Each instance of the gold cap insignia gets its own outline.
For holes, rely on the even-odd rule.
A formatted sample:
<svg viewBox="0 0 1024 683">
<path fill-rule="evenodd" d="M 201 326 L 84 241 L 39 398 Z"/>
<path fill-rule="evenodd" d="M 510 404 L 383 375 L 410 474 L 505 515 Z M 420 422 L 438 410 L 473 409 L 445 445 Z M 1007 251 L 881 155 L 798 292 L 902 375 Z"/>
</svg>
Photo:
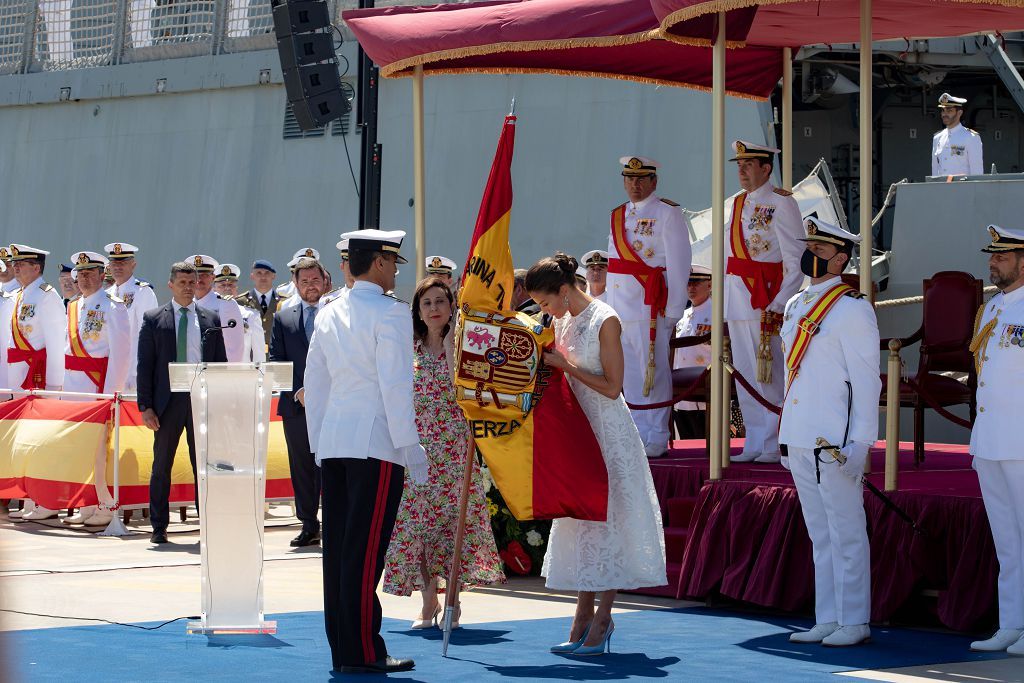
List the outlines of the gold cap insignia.
<svg viewBox="0 0 1024 683">
<path fill-rule="evenodd" d="M 808 220 L 806 226 L 807 235 L 811 236 L 817 234 L 818 230 L 816 223 L 812 221 Z"/>
<path fill-rule="evenodd" d="M 305 256 L 310 258 L 314 258 L 314 252 L 311 248 L 307 248 L 305 252 Z"/>
<path fill-rule="evenodd" d="M 630 169 L 635 170 L 642 168 L 643 165 L 640 159 L 634 157 L 629 160 L 627 165 Z"/>
<path fill-rule="evenodd" d="M 122 253 L 122 245 L 119 243 L 115 243 L 113 246 L 113 254 L 118 255 Z"/>
<path fill-rule="evenodd" d="M 950 98 L 948 94 L 949 93 L 943 93 L 939 98 L 939 102 L 940 104 L 944 104 L 948 103 Z"/>
<path fill-rule="evenodd" d="M 9 254 L 7 248 L 5 247 L 0 247 L 0 259 L 5 259 L 9 258 Z"/>
<path fill-rule="evenodd" d="M 736 146 L 736 151 L 739 155 L 740 154 L 746 153 L 747 150 L 745 145 L 743 142 L 737 141 Z"/>
<path fill-rule="evenodd" d="M 438 257 L 434 257 L 431 262 L 431 264 L 430 264 L 432 268 L 438 268 L 442 266 L 442 262 L 440 258 Z"/>
<path fill-rule="evenodd" d="M 222 266 L 221 274 L 226 276 L 232 274 L 230 267 L 226 266 Z"/>
<path fill-rule="evenodd" d="M 14 256 L 18 256 L 20 252 L 18 248 L 12 245 L 11 248 L 11 254 Z"/>
<path fill-rule="evenodd" d="M 83 252 L 78 255 L 77 260 L 78 265 L 84 265 L 89 263 L 89 256 Z"/>
<path fill-rule="evenodd" d="M 989 227 L 988 229 L 991 236 L 994 242 L 998 242 L 1000 238 L 999 234 L 993 227 Z"/>
<path fill-rule="evenodd" d="M 204 265 L 203 260 L 201 256 L 196 256 L 194 260 L 194 265 L 196 266 L 200 266 Z"/>
</svg>

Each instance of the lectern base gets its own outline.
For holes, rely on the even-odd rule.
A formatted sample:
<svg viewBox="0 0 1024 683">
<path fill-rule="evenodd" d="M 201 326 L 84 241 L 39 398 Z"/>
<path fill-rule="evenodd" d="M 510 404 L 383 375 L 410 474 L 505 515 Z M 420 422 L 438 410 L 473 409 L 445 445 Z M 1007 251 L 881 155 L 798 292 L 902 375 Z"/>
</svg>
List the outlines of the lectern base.
<svg viewBox="0 0 1024 683">
<path fill-rule="evenodd" d="M 187 622 L 187 633 L 201 635 L 218 635 L 241 634 L 253 635 L 260 634 L 277 634 L 277 623 L 274 619 L 273 621 L 263 621 L 259 626 L 240 626 L 236 627 L 228 626 L 219 626 L 215 627 L 205 626 L 202 621 L 193 621 Z"/>
</svg>

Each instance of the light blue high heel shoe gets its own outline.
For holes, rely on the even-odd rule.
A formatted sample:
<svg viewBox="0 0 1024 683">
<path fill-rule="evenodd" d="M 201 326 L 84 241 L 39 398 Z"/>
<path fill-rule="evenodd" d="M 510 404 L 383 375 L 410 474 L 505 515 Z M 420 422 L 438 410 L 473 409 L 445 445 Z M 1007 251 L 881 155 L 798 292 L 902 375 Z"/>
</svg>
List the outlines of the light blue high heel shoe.
<svg viewBox="0 0 1024 683">
<path fill-rule="evenodd" d="M 608 628 L 605 633 L 602 641 L 592 646 L 580 646 L 570 653 L 579 656 L 592 656 L 603 655 L 606 651 L 610 653 L 610 642 L 611 636 L 614 631 L 614 623 L 610 622 Z"/>
<path fill-rule="evenodd" d="M 574 652 L 581 647 L 582 647 L 589 633 L 590 625 L 588 625 L 580 639 L 576 641 L 569 641 L 556 645 L 550 647 L 550 652 L 560 654 L 569 654 Z"/>
</svg>

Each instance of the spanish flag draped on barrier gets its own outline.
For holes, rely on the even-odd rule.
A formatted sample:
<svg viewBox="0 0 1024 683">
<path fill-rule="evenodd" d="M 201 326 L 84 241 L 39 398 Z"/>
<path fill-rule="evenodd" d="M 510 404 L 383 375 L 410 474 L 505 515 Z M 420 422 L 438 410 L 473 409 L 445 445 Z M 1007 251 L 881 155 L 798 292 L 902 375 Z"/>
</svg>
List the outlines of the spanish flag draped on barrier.
<svg viewBox="0 0 1024 683">
<path fill-rule="evenodd" d="M 109 489 L 114 480 L 112 450 L 113 400 L 69 401 L 36 397 L 25 397 L 0 404 L 0 498 L 29 498 L 48 508 L 55 509 L 109 503 Z M 119 440 L 119 505 L 147 505 L 149 500 L 149 483 L 153 462 L 153 432 L 145 427 L 135 402 L 123 401 L 121 405 Z M 276 397 L 271 409 L 265 489 L 267 498 L 292 498 L 293 494 L 281 419 L 276 413 Z M 171 479 L 170 502 L 190 505 L 194 499 L 194 486 L 186 440 L 183 433 L 175 458 Z M 96 480 L 97 462 L 106 462 L 105 473 Z M 104 501 L 98 501 L 96 484 L 107 490 Z"/>
<path fill-rule="evenodd" d="M 553 342 L 553 333 L 528 316 L 512 310 L 513 266 L 508 239 L 512 201 L 511 167 L 515 132 L 515 116 L 506 117 L 481 205 L 459 291 L 460 316 L 455 335 L 457 399 L 469 422 L 477 445 L 506 504 L 518 520 L 570 517 L 584 520 L 605 521 L 607 513 L 608 479 L 600 448 L 588 421 L 561 371 L 541 365 L 541 349 Z"/>
</svg>

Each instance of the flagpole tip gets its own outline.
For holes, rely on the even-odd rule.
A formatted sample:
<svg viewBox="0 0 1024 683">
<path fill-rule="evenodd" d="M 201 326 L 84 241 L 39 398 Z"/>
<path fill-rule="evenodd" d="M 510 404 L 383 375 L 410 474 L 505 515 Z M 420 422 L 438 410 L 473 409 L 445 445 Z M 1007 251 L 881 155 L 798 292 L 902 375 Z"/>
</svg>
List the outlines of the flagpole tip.
<svg viewBox="0 0 1024 683">
<path fill-rule="evenodd" d="M 514 116 L 515 112 L 515 107 L 516 99 L 514 96 L 511 101 L 509 116 Z"/>
</svg>

